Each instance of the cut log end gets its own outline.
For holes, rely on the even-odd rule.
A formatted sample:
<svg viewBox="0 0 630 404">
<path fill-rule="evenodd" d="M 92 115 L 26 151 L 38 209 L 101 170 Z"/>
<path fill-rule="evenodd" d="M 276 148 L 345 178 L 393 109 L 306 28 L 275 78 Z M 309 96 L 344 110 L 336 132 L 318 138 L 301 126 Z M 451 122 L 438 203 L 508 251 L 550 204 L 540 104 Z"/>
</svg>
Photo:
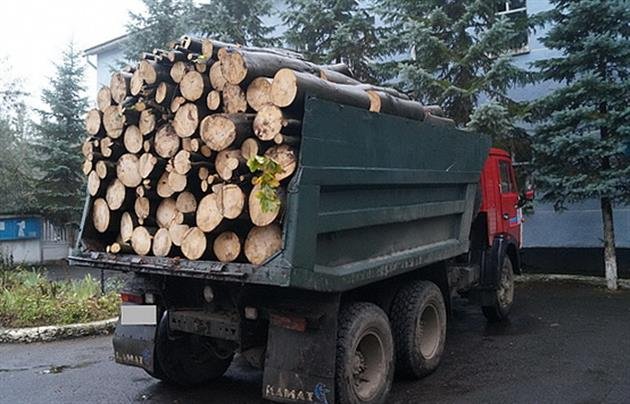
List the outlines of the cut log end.
<svg viewBox="0 0 630 404">
<path fill-rule="evenodd" d="M 281 69 L 275 75 L 272 83 L 271 92 L 271 97 L 273 104 L 279 107 L 288 107 L 294 102 L 297 97 L 298 92 L 297 75 L 290 69 Z"/>
<path fill-rule="evenodd" d="M 264 106 L 272 103 L 271 96 L 271 89 L 272 79 L 264 77 L 260 77 L 253 80 L 248 87 L 246 95 L 247 102 L 252 109 L 256 111 L 260 111 Z"/>
<path fill-rule="evenodd" d="M 101 233 L 105 233 L 108 229 L 110 222 L 110 210 L 105 199 L 99 198 L 94 201 L 92 209 L 92 218 L 94 226 L 97 231 Z"/>
<path fill-rule="evenodd" d="M 85 124 L 87 133 L 91 135 L 96 135 L 100 132 L 102 121 L 102 112 L 97 109 L 93 109 L 88 111 Z"/>
<path fill-rule="evenodd" d="M 248 234 L 244 246 L 244 252 L 248 260 L 253 264 L 258 265 L 262 264 L 275 254 L 282 249 L 282 232 L 279 226 L 275 224 L 273 224 L 263 227 L 254 227 Z"/>
<path fill-rule="evenodd" d="M 117 164 L 117 178 L 127 187 L 134 188 L 138 186 L 142 182 L 142 178 L 139 171 L 139 163 L 137 155 L 127 153 L 120 157 Z"/>
<path fill-rule="evenodd" d="M 120 230 L 120 238 L 122 242 L 128 242 L 131 240 L 134 228 L 134 224 L 132 216 L 129 212 L 124 212 L 121 217 Z"/>
<path fill-rule="evenodd" d="M 249 200 L 248 205 L 250 218 L 253 224 L 257 226 L 265 226 L 271 224 L 278 217 L 280 210 L 280 205 L 279 205 L 272 209 L 267 211 L 264 210 L 261 202 L 260 191 L 261 193 L 260 185 L 256 185 L 252 190 L 249 196 Z"/>
<path fill-rule="evenodd" d="M 218 260 L 222 262 L 232 262 L 240 255 L 241 249 L 241 243 L 237 234 L 231 231 L 227 231 L 220 234 L 215 240 L 213 244 L 213 251 Z"/>
<path fill-rule="evenodd" d="M 239 113 L 247 111 L 247 105 L 248 105 L 246 96 L 242 89 L 238 85 L 226 84 L 223 93 L 223 97 L 224 109 L 226 113 L 233 114 Z"/>
<path fill-rule="evenodd" d="M 133 231 L 131 240 L 131 244 L 134 251 L 139 255 L 144 256 L 148 254 L 151 250 L 152 240 L 152 236 L 148 229 L 142 226 L 137 226 Z"/>
<path fill-rule="evenodd" d="M 160 257 L 167 257 L 171 250 L 172 246 L 172 241 L 170 235 L 169 230 L 165 228 L 160 228 L 162 229 L 158 229 L 153 239 L 153 243 L 152 247 L 153 255 Z"/>
<path fill-rule="evenodd" d="M 181 243 L 181 247 L 182 253 L 187 259 L 192 260 L 197 260 L 201 258 L 206 252 L 207 244 L 207 238 L 205 233 L 201 229 L 196 227 L 191 227 L 186 233 Z"/>
<path fill-rule="evenodd" d="M 186 103 L 178 108 L 173 121 L 173 128 L 179 137 L 184 138 L 192 136 L 199 126 L 199 118 L 198 109 L 196 105 L 192 103 Z"/>
<path fill-rule="evenodd" d="M 207 195 L 199 202 L 196 214 L 196 223 L 199 229 L 204 232 L 209 232 L 215 229 L 222 221 L 224 217 L 221 207 L 221 201 L 219 201 L 216 194 L 212 193 L 212 194 Z"/>
</svg>

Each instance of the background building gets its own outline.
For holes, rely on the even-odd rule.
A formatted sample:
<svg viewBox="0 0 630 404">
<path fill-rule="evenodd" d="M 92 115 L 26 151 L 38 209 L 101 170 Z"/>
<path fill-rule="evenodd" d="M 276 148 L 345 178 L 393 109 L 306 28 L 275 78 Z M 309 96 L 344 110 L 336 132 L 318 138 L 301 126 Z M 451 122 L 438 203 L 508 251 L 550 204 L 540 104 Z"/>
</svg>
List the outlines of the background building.
<svg viewBox="0 0 630 404">
<path fill-rule="evenodd" d="M 12 258 L 15 263 L 41 264 L 47 262 L 63 260 L 67 257 L 72 239 L 72 230 L 56 226 L 38 215 L 0 215 L 0 255 L 5 258 Z"/>
<path fill-rule="evenodd" d="M 532 212 L 526 215 L 523 238 L 524 245 L 523 258 L 528 271 L 547 271 L 599 275 L 603 275 L 602 236 L 603 232 L 599 201 L 593 200 L 577 204 L 567 205 L 567 210 L 563 212 L 556 212 L 551 204 L 536 201 Z M 122 46 L 125 36 L 121 36 L 97 45 L 85 50 L 85 55 L 97 72 L 97 86 L 108 85 L 112 72 L 123 58 Z M 619 276 L 630 278 L 630 206 L 616 206 L 615 211 L 616 240 L 618 249 Z M 516 64 L 523 68 L 529 68 L 532 62 L 559 55 L 556 51 L 545 48 L 540 39 L 548 29 L 539 29 L 533 33 L 523 32 L 523 46 L 515 51 L 513 57 Z M 520 19 L 552 8 L 548 0 L 507 0 L 499 12 L 509 18 Z M 560 83 L 545 82 L 513 89 L 510 94 L 515 100 L 529 101 L 540 97 L 559 87 Z M 267 25 L 275 27 L 275 36 L 282 33 L 282 22 L 276 15 L 267 20 Z M 276 0 L 276 9 L 283 9 L 283 0 Z"/>
</svg>

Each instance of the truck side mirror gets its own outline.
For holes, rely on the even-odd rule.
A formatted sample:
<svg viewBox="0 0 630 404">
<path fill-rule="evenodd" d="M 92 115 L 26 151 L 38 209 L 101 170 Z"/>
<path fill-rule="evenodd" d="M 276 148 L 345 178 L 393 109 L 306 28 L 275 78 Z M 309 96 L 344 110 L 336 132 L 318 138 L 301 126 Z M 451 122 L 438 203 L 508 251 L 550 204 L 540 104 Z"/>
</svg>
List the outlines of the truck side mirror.
<svg viewBox="0 0 630 404">
<path fill-rule="evenodd" d="M 524 199 L 528 201 L 530 201 L 534 200 L 535 196 L 535 192 L 534 189 L 529 189 L 524 192 Z"/>
</svg>

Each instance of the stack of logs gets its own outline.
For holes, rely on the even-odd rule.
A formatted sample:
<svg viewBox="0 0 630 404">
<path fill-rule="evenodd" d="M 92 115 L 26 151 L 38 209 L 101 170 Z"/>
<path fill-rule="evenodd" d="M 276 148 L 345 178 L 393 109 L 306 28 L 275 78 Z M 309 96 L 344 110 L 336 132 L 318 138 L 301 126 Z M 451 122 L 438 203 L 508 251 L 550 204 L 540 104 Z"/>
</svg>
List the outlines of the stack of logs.
<svg viewBox="0 0 630 404">
<path fill-rule="evenodd" d="M 207 259 L 262 264 L 282 248 L 281 220 L 285 200 L 283 191 L 296 169 L 305 94 L 373 111 L 441 124 L 452 124 L 450 120 L 440 117 L 439 108 L 422 106 L 396 90 L 364 84 L 355 79 L 344 64 L 323 66 L 307 62 L 298 54 L 286 50 L 246 47 L 184 36 L 169 49 L 144 53 L 139 63 L 114 74 L 109 85 L 98 90 L 97 108 L 88 112 L 86 122 L 88 137 L 81 148 L 85 159 L 82 172 L 88 177 L 88 191 L 91 196 L 91 218 L 95 230 L 99 232 L 107 252 L 174 257 L 183 256 L 191 260 Z M 270 206 L 263 204 L 255 173 L 249 171 L 247 161 L 257 156 L 264 156 L 282 167 L 275 175 L 280 185 L 274 189 L 280 202 Z"/>
</svg>

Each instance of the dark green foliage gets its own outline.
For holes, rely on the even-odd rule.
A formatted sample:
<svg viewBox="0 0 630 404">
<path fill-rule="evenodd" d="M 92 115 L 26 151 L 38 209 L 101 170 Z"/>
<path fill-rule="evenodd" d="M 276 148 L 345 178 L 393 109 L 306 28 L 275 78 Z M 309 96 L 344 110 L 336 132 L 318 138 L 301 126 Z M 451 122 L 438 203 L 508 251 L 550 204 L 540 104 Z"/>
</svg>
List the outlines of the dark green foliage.
<svg viewBox="0 0 630 404">
<path fill-rule="evenodd" d="M 522 108 L 506 95 L 508 89 L 516 85 L 526 84 L 529 75 L 512 64 L 509 54 L 517 45 L 523 36 L 522 26 L 524 22 L 496 15 L 502 1 L 460 0 L 446 1 L 430 0 L 383 0 L 378 2 L 378 9 L 386 25 L 386 47 L 388 55 L 394 57 L 394 61 L 383 64 L 382 69 L 392 77 L 399 76 L 405 89 L 413 91 L 418 99 L 429 104 L 440 104 L 445 110 L 447 115 L 462 125 L 469 121 L 478 103 L 483 97 L 506 108 L 511 117 Z"/>
<path fill-rule="evenodd" d="M 50 87 L 42 92 L 42 101 L 47 106 L 46 110 L 39 110 L 40 122 L 35 125 L 36 141 L 34 145 L 36 186 L 34 194 L 39 211 L 53 221 L 62 224 L 79 222 L 84 196 L 84 178 L 81 170 L 82 158 L 79 145 L 85 136 L 83 117 L 88 107 L 87 100 L 84 96 L 84 67 L 81 54 L 71 43 L 63 53 L 60 63 L 55 65 L 57 73 L 50 80 Z"/>
<path fill-rule="evenodd" d="M 193 28 L 194 32 L 217 40 L 245 45 L 260 46 L 274 45 L 275 41 L 271 36 L 275 28 L 267 26 L 263 23 L 263 18 L 271 15 L 273 8 L 270 0 L 213 0 L 199 5 L 194 14 Z"/>
<path fill-rule="evenodd" d="M 577 1 L 553 0 L 554 9 L 537 16 L 539 24 L 552 23 L 553 27 L 542 40 L 547 48 L 560 50 L 563 56 L 535 62 L 535 66 L 540 69 L 542 79 L 560 82 L 566 85 L 534 103 L 533 108 L 534 117 L 540 124 L 535 137 L 535 162 L 538 185 L 545 190 L 544 197 L 560 207 L 565 203 L 591 198 L 606 198 L 614 202 L 628 201 L 630 197 L 630 158 L 623 153 L 630 141 L 630 39 L 630 8 L 626 0 L 583 0 Z"/>
<path fill-rule="evenodd" d="M 190 32 L 192 15 L 194 14 L 194 3 L 190 0 L 143 0 L 146 9 L 146 13 L 129 13 L 129 21 L 126 26 L 128 36 L 125 41 L 124 58 L 129 61 L 137 60 L 143 52 L 150 52 L 155 48 L 166 48 L 169 42 L 173 41 L 185 34 Z"/>
<path fill-rule="evenodd" d="M 25 93 L 21 89 L 21 81 L 14 78 L 4 62 L 0 75 L 0 146 L 0 197 L 0 214 L 19 213 L 25 213 L 33 209 L 32 190 L 32 181 L 30 177 L 28 134 L 30 129 L 29 112 L 24 102 Z"/>
<path fill-rule="evenodd" d="M 282 14 L 283 20 L 287 27 L 284 38 L 287 44 L 304 53 L 307 59 L 323 64 L 344 62 L 350 66 L 357 78 L 366 81 L 375 81 L 375 73 L 373 65 L 379 53 L 379 40 L 374 17 L 369 9 L 355 0 L 287 0 L 288 8 Z"/>
</svg>

